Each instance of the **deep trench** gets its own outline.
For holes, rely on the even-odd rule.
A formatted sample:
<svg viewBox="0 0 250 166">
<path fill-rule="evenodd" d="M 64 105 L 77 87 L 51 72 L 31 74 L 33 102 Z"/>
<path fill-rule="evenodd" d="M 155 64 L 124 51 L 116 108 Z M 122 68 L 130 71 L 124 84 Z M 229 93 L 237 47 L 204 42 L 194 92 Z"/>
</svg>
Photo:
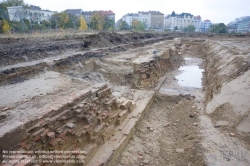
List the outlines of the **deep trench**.
<svg viewBox="0 0 250 166">
<path fill-rule="evenodd" d="M 152 46 L 150 40 L 146 42 L 128 44 L 77 54 L 61 59 L 52 60 L 54 63 L 42 62 L 29 66 L 20 66 L 16 68 L 3 69 L 1 75 L 1 83 L 6 91 L 16 90 L 18 92 L 9 93 L 10 103 L 15 101 L 14 105 L 4 108 L 8 112 L 1 115 L 2 128 L 7 134 L 0 136 L 1 149 L 10 149 L 14 150 L 22 148 L 26 150 L 43 149 L 55 150 L 59 149 L 82 150 L 86 153 L 84 160 L 85 165 L 94 165 L 100 161 L 105 165 L 206 165 L 212 162 L 219 164 L 225 162 L 218 159 L 221 154 L 215 142 L 220 146 L 227 140 L 229 147 L 238 148 L 234 144 L 238 140 L 225 136 L 225 132 L 237 132 L 229 127 L 220 127 L 221 133 L 212 124 L 222 119 L 218 112 L 230 108 L 226 105 L 216 108 L 215 113 L 210 116 L 205 112 L 206 106 L 213 98 L 215 93 L 219 93 L 225 80 L 230 81 L 249 70 L 249 63 L 245 59 L 236 57 L 232 62 L 240 62 L 236 65 L 244 64 L 239 69 L 230 71 L 231 77 L 218 74 L 221 68 L 217 66 L 224 57 L 216 56 L 219 52 L 213 53 L 212 44 L 203 40 L 165 40 L 161 38 L 154 41 Z M 109 145 L 119 132 L 124 134 L 120 139 L 125 142 L 114 150 Z M 122 133 L 133 117 L 135 127 L 131 128 L 126 134 Z M 13 129 L 10 133 L 6 132 L 8 121 L 13 124 L 9 126 Z M 214 150 L 217 158 L 213 161 L 210 150 Z M 242 135 L 243 142 L 248 143 L 248 135 Z M 182 76 L 187 72 L 183 70 L 199 73 Z M 197 77 L 203 83 L 191 82 Z M 217 133 L 221 141 L 213 140 Z M 55 89 L 45 89 L 45 84 Z M 140 110 L 138 114 L 133 113 L 133 109 Z M 14 134 L 18 137 L 12 140 L 7 138 L 14 138 Z M 28 108 L 36 113 L 29 113 Z M 140 104 L 146 107 L 139 109 Z M 235 51 L 231 51 L 231 55 L 235 55 Z M 107 150 L 105 155 L 101 150 Z M 26 98 L 30 94 L 35 96 Z M 35 118 L 30 120 L 27 116 Z M 51 109 L 51 112 L 44 112 Z M 245 150 L 242 144 L 241 149 Z M 104 155 L 103 159 L 99 154 Z M 206 57 L 214 56 L 210 59 Z M 31 89 L 26 90 L 27 86 Z M 15 85 L 23 85 L 19 87 Z"/>
</svg>

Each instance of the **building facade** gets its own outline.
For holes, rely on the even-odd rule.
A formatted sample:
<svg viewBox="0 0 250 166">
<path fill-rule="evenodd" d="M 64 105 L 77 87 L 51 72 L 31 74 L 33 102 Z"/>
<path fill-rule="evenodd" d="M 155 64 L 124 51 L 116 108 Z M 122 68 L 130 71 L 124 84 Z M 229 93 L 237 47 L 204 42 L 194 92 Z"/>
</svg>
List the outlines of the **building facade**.
<svg viewBox="0 0 250 166">
<path fill-rule="evenodd" d="M 192 14 L 188 13 L 177 14 L 173 11 L 171 15 L 166 16 L 164 22 L 164 28 L 167 29 L 173 30 L 177 27 L 178 30 L 182 30 L 186 27 L 190 25 L 194 25 L 195 29 L 196 32 L 200 31 L 201 23 L 201 17 L 199 16 L 193 16 Z"/>
<path fill-rule="evenodd" d="M 80 17 L 82 13 L 82 9 L 69 9 L 65 10 L 66 13 L 77 16 L 78 17 Z"/>
<path fill-rule="evenodd" d="M 250 32 L 250 16 L 246 16 L 248 17 L 245 17 L 239 21 L 238 20 L 237 32 L 241 33 L 245 33 Z"/>
<path fill-rule="evenodd" d="M 148 12 L 142 12 L 140 11 L 138 12 L 139 16 L 139 21 L 143 23 L 146 27 L 146 29 L 150 28 L 151 26 L 151 14 Z"/>
<path fill-rule="evenodd" d="M 144 24 L 146 29 L 152 28 L 153 29 L 163 29 L 164 27 L 164 14 L 158 11 L 150 11 L 146 12 L 142 11 L 137 12 L 139 13 L 129 13 L 123 16 L 122 19 L 124 21 L 130 26 L 132 25 L 132 21 L 135 20 L 137 20 L 143 23 Z"/>
<path fill-rule="evenodd" d="M 92 16 L 94 12 L 92 11 L 82 11 L 82 14 L 87 24 L 89 24 L 91 19 L 91 15 Z"/>
<path fill-rule="evenodd" d="M 201 17 L 200 15 L 192 17 L 194 18 L 193 23 L 193 24 L 195 28 L 195 32 L 200 32 L 201 30 L 201 26 L 202 22 Z"/>
<path fill-rule="evenodd" d="M 125 21 L 129 26 L 133 26 L 132 25 L 133 20 L 139 20 L 137 21 L 141 20 L 139 18 L 139 14 L 135 13 L 129 13 L 127 14 L 122 17 L 122 21 Z"/>
<path fill-rule="evenodd" d="M 9 20 L 12 21 L 19 21 L 23 19 L 29 19 L 27 20 L 36 22 L 41 23 L 41 21 L 45 20 L 49 20 L 53 14 L 57 13 L 52 11 L 46 10 L 42 10 L 38 7 L 25 8 L 22 6 L 13 6 L 11 7 L 7 7 L 8 12 L 9 16 Z"/>
<path fill-rule="evenodd" d="M 229 34 L 230 33 L 234 32 L 235 33 L 243 33 L 250 32 L 250 16 L 245 16 L 243 17 L 237 18 L 233 21 L 231 22 L 227 25 L 228 29 Z"/>
<path fill-rule="evenodd" d="M 164 14 L 158 11 L 149 11 L 151 18 L 151 24 L 150 28 L 155 29 L 163 29 L 164 27 Z"/>
<path fill-rule="evenodd" d="M 207 19 L 207 20 L 202 21 L 201 24 L 201 29 L 200 27 L 201 31 L 202 32 L 208 32 L 212 24 L 212 22 L 211 21 Z"/>
<path fill-rule="evenodd" d="M 86 23 L 89 24 L 91 20 L 91 16 L 96 12 L 103 16 L 108 18 L 109 19 L 114 20 L 115 23 L 115 14 L 114 12 L 110 10 L 106 11 L 101 10 L 99 11 L 82 11 L 82 13 L 81 13 L 85 19 Z"/>
</svg>

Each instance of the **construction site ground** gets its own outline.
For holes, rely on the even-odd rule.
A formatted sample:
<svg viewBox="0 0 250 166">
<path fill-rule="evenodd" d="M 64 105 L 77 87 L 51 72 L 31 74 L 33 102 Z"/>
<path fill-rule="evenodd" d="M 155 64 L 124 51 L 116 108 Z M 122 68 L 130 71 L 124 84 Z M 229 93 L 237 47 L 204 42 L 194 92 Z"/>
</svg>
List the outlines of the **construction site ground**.
<svg viewBox="0 0 250 166">
<path fill-rule="evenodd" d="M 205 165 L 246 166 L 250 164 L 250 35 L 230 35 L 191 33 L 104 33 L 68 36 L 54 38 L 50 37 L 36 38 L 0 38 L 0 135 L 1 165 L 20 165 L 24 160 L 31 161 L 23 165 L 113 165 L 117 166 L 146 165 L 158 166 L 169 165 Z M 50 151 L 78 151 L 84 154 L 73 153 L 79 163 L 46 163 L 41 160 L 35 162 L 39 157 L 34 153 L 39 150 Z M 13 162 L 14 158 L 6 158 L 4 152 L 23 150 L 22 156 Z M 29 156 L 28 151 L 35 151 Z"/>
</svg>

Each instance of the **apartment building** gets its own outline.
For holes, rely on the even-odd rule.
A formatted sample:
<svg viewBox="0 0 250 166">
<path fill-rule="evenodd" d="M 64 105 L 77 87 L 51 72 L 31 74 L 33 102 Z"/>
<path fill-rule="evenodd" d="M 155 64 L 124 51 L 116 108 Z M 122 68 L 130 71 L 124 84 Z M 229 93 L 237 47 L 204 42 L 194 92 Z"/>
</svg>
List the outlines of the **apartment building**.
<svg viewBox="0 0 250 166">
<path fill-rule="evenodd" d="M 138 20 L 143 23 L 146 27 L 146 29 L 150 28 L 155 29 L 163 29 L 164 27 L 164 14 L 158 11 L 150 11 L 146 12 L 144 11 L 140 11 L 137 13 L 129 13 L 123 16 L 122 19 L 124 21 L 130 26 L 132 25 L 132 21 L 134 20 Z"/>
<path fill-rule="evenodd" d="M 19 21 L 23 19 L 27 19 L 31 21 L 34 21 L 39 23 L 44 20 L 49 20 L 53 14 L 57 13 L 52 11 L 46 10 L 40 10 L 42 9 L 36 6 L 32 6 L 32 4 L 30 8 L 25 8 L 22 6 L 15 6 L 7 7 L 8 12 L 9 16 L 9 20 L 12 21 Z"/>
<path fill-rule="evenodd" d="M 213 23 L 209 20 L 207 19 L 201 22 L 201 27 L 200 30 L 201 28 L 201 32 L 208 32 L 212 24 Z"/>
<path fill-rule="evenodd" d="M 164 27 L 164 14 L 158 11 L 149 11 L 151 18 L 151 26 L 149 26 L 153 29 L 163 29 Z"/>
<path fill-rule="evenodd" d="M 195 28 L 195 32 L 200 32 L 201 30 L 201 26 L 202 22 L 201 17 L 199 14 L 198 16 L 194 16 L 193 19 L 193 24 Z"/>
<path fill-rule="evenodd" d="M 129 26 L 133 26 L 132 25 L 133 20 L 141 20 L 139 18 L 139 14 L 135 13 L 129 13 L 127 14 L 122 17 L 122 21 L 125 21 Z"/>
<path fill-rule="evenodd" d="M 228 32 L 234 32 L 243 33 L 250 32 L 250 16 L 242 16 L 244 17 L 237 18 L 233 21 L 231 22 L 227 25 L 228 27 Z"/>
<path fill-rule="evenodd" d="M 96 12 L 97 12 L 101 15 L 103 15 L 103 16 L 113 20 L 115 21 L 115 14 L 114 12 L 110 10 L 106 11 L 101 10 L 99 11 L 82 11 L 82 13 L 81 13 L 84 17 L 86 21 L 87 24 L 89 24 L 91 20 L 91 16 Z"/>
<path fill-rule="evenodd" d="M 250 32 L 250 16 L 247 16 L 238 21 L 237 32 L 242 33 Z"/>
<path fill-rule="evenodd" d="M 80 17 L 82 13 L 82 9 L 68 9 L 64 11 L 69 14 L 76 15 L 78 17 Z"/>
<path fill-rule="evenodd" d="M 195 31 L 200 31 L 201 23 L 201 17 L 199 16 L 193 16 L 192 14 L 188 13 L 177 14 L 173 11 L 171 15 L 166 16 L 164 22 L 164 28 L 174 30 L 175 26 L 176 28 L 177 26 L 178 30 L 181 30 L 190 25 L 194 25 L 195 29 Z"/>
<path fill-rule="evenodd" d="M 143 23 L 145 23 L 143 24 L 147 27 L 145 28 L 150 28 L 151 26 L 151 16 L 150 12 L 146 12 L 140 11 L 138 12 L 139 16 L 139 21 Z"/>
<path fill-rule="evenodd" d="M 82 14 L 85 19 L 86 23 L 89 24 L 91 19 L 91 15 L 92 16 L 94 12 L 92 11 L 82 11 Z"/>
</svg>

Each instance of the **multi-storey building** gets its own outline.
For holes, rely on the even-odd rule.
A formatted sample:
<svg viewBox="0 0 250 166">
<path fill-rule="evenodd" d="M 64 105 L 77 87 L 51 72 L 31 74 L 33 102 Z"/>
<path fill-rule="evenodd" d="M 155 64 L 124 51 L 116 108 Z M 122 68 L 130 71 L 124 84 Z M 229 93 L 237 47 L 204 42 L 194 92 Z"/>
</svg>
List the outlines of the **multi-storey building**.
<svg viewBox="0 0 250 166">
<path fill-rule="evenodd" d="M 94 12 L 92 11 L 83 11 L 82 14 L 85 19 L 86 23 L 89 24 L 91 19 L 91 15 L 92 16 Z"/>
<path fill-rule="evenodd" d="M 139 16 L 139 19 L 146 27 L 147 28 L 151 27 L 151 16 L 149 12 L 144 12 L 140 11 L 138 12 Z"/>
<path fill-rule="evenodd" d="M 125 21 L 129 26 L 133 26 L 132 25 L 133 20 L 139 20 L 139 14 L 133 13 L 129 13 L 127 14 L 122 17 L 122 21 Z"/>
<path fill-rule="evenodd" d="M 242 33 L 250 32 L 250 16 L 246 16 L 248 17 L 245 17 L 239 21 L 238 20 L 237 32 Z"/>
<path fill-rule="evenodd" d="M 250 32 L 250 16 L 243 16 L 245 17 L 235 18 L 237 19 L 231 22 L 227 25 L 228 27 L 228 32 L 236 32 L 243 33 Z"/>
<path fill-rule="evenodd" d="M 194 18 L 193 23 L 193 24 L 195 28 L 195 32 L 200 32 L 201 30 L 201 25 L 202 23 L 200 15 L 192 17 Z"/>
<path fill-rule="evenodd" d="M 201 17 L 199 16 L 193 16 L 192 14 L 188 13 L 176 14 L 173 10 L 172 14 L 165 17 L 164 26 L 167 30 L 168 29 L 174 30 L 176 26 L 177 28 L 177 29 L 181 30 L 186 27 L 190 25 L 194 25 L 195 29 L 195 31 L 200 31 L 201 21 Z"/>
<path fill-rule="evenodd" d="M 151 25 L 150 27 L 154 29 L 163 29 L 164 27 L 164 14 L 158 11 L 149 11 L 151 18 Z"/>
<path fill-rule="evenodd" d="M 69 14 L 76 15 L 78 17 L 80 17 L 82 13 L 82 9 L 68 9 L 64 11 Z"/>
<path fill-rule="evenodd" d="M 91 16 L 96 12 L 97 12 L 101 15 L 103 15 L 103 16 L 113 20 L 115 21 L 115 13 L 112 13 L 114 12 L 110 10 L 106 11 L 100 10 L 102 11 L 82 11 L 82 13 L 81 13 L 84 17 L 86 21 L 87 24 L 89 24 L 91 19 Z"/>
<path fill-rule="evenodd" d="M 7 7 L 8 12 L 9 16 L 9 20 L 12 21 L 19 21 L 23 19 L 28 19 L 29 21 L 41 23 L 40 22 L 44 20 L 49 20 L 53 14 L 57 13 L 52 11 L 46 10 L 41 10 L 41 8 L 34 6 L 29 7 L 31 8 L 25 8 L 22 6 L 13 6 L 11 7 Z"/>
<path fill-rule="evenodd" d="M 201 28 L 201 32 L 208 32 L 212 24 L 213 23 L 209 20 L 207 19 L 201 22 L 201 27 L 200 30 Z"/>
<path fill-rule="evenodd" d="M 155 29 L 163 29 L 164 25 L 164 14 L 158 11 L 152 11 L 146 12 L 140 11 L 137 13 L 129 13 L 123 16 L 122 19 L 123 21 L 127 22 L 128 25 L 131 26 L 133 20 L 138 20 L 143 23 L 146 27 L 146 29 L 150 28 Z"/>
</svg>

